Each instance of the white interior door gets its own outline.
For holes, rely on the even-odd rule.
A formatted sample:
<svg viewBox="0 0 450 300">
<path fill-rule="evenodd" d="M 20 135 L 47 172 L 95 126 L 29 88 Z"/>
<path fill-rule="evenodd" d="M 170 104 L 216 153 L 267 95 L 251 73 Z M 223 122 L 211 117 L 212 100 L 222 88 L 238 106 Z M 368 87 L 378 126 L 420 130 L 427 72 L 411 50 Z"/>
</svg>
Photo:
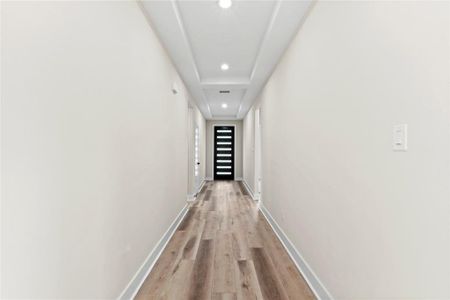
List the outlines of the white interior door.
<svg viewBox="0 0 450 300">
<path fill-rule="evenodd" d="M 193 159 L 194 165 L 194 179 L 196 191 L 200 186 L 201 182 L 200 181 L 200 157 L 199 144 L 200 140 L 199 131 L 199 127 L 195 123 L 194 130 L 194 161 Z"/>
<path fill-rule="evenodd" d="M 256 196 L 260 201 L 262 197 L 262 179 L 261 150 L 262 152 L 261 146 L 262 148 L 261 139 L 261 130 L 260 113 L 260 109 L 255 110 L 255 168 L 255 184 L 254 182 Z"/>
</svg>

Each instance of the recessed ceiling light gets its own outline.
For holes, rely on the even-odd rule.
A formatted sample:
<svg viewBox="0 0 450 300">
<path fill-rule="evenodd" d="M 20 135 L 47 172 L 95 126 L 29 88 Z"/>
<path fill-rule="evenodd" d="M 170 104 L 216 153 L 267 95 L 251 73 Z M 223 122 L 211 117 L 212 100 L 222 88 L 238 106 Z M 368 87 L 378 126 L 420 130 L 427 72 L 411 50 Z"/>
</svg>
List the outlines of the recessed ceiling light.
<svg viewBox="0 0 450 300">
<path fill-rule="evenodd" d="M 225 63 L 224 62 L 221 66 L 221 70 L 225 71 L 229 69 L 229 65 Z"/>
<path fill-rule="evenodd" d="M 221 107 L 223 108 L 227 108 L 229 106 L 225 103 L 222 103 Z"/>
<path fill-rule="evenodd" d="M 219 0 L 218 3 L 218 4 L 221 8 L 226 9 L 230 7 L 231 7 L 232 3 L 232 1 L 230 0 Z"/>
</svg>

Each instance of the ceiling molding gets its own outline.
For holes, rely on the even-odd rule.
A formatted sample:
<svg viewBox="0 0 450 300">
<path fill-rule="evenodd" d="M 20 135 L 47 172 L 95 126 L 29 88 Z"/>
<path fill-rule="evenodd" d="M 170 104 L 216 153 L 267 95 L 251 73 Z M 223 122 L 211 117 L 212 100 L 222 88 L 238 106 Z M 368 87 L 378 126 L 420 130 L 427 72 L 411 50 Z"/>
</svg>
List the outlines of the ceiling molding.
<svg viewBox="0 0 450 300">
<path fill-rule="evenodd" d="M 274 18 L 271 19 L 270 30 L 267 31 L 266 41 L 261 46 L 257 61 L 254 66 L 252 74 L 252 83 L 241 103 L 240 109 L 237 118 L 240 119 L 244 117 L 257 98 L 282 56 L 288 47 L 291 41 L 305 20 L 316 0 L 300 1 L 295 1 L 277 0 L 276 13 L 274 10 Z M 257 82 L 260 84 L 255 84 Z"/>
<path fill-rule="evenodd" d="M 236 81 L 238 82 L 226 81 L 208 81 L 206 82 L 201 82 L 201 85 L 203 89 L 223 89 L 221 88 L 227 89 L 225 88 L 234 89 L 247 89 L 251 82 L 249 81 L 242 82 Z"/>
<path fill-rule="evenodd" d="M 195 55 L 193 53 L 192 46 L 189 39 L 185 29 L 185 26 L 181 15 L 180 12 L 177 0 L 171 0 L 172 6 L 181 32 L 185 43 L 187 46 L 189 52 L 189 56 L 191 57 L 193 67 L 196 79 L 197 79 L 200 83 L 201 79 L 198 69 L 197 63 L 195 59 Z M 208 102 L 205 97 L 204 93 L 201 93 L 202 97 L 201 97 L 207 108 L 210 117 L 212 117 L 212 114 L 211 109 Z"/>
<path fill-rule="evenodd" d="M 279 11 L 281 4 L 281 0 L 277 0 L 275 6 L 274 10 L 271 17 L 263 38 L 261 41 L 257 56 L 256 56 L 250 76 L 251 81 L 254 77 L 255 72 L 259 62 L 260 63 L 262 50 L 269 39 L 270 33 L 272 29 Z"/>
<path fill-rule="evenodd" d="M 242 119 L 256 99 L 308 12 L 314 0 L 294 1 L 283 0 L 255 1 L 236 1 L 230 9 L 222 10 L 215 1 L 183 1 L 179 0 L 161 1 L 151 1 L 141 0 L 141 7 L 174 63 L 192 98 L 206 119 L 223 120 Z M 230 65 L 230 69 L 224 72 L 220 70 L 220 64 L 225 62 Z M 222 108 L 220 103 L 228 103 L 228 108 Z M 229 90 L 231 93 L 219 93 L 223 90 Z"/>
</svg>

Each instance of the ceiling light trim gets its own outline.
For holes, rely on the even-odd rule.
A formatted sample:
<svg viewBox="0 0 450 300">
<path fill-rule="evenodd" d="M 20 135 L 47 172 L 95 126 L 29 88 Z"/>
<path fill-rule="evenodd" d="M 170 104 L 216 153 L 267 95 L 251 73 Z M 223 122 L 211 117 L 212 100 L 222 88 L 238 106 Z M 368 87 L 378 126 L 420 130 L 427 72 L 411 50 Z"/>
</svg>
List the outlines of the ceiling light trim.
<svg viewBox="0 0 450 300">
<path fill-rule="evenodd" d="M 225 63 L 222 63 L 220 67 L 221 70 L 224 71 L 228 71 L 230 67 L 229 64 Z"/>
<path fill-rule="evenodd" d="M 233 5 L 232 0 L 218 0 L 218 5 L 223 9 L 228 9 Z"/>
</svg>

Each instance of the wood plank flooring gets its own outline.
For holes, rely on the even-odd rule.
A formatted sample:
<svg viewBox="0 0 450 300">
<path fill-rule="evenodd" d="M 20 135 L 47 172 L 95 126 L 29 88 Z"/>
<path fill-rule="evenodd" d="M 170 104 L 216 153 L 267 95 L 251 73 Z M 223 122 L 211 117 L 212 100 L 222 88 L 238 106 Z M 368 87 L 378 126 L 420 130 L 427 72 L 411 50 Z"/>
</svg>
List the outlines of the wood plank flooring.
<svg viewBox="0 0 450 300">
<path fill-rule="evenodd" d="M 263 299 L 267 300 L 290 299 L 302 300 L 315 298 L 310 289 L 257 207 L 256 203 L 247 195 L 240 183 L 231 181 L 215 181 L 206 183 L 203 189 L 191 207 L 136 296 L 136 299 L 199 300 L 205 299 L 220 300 Z"/>
</svg>

